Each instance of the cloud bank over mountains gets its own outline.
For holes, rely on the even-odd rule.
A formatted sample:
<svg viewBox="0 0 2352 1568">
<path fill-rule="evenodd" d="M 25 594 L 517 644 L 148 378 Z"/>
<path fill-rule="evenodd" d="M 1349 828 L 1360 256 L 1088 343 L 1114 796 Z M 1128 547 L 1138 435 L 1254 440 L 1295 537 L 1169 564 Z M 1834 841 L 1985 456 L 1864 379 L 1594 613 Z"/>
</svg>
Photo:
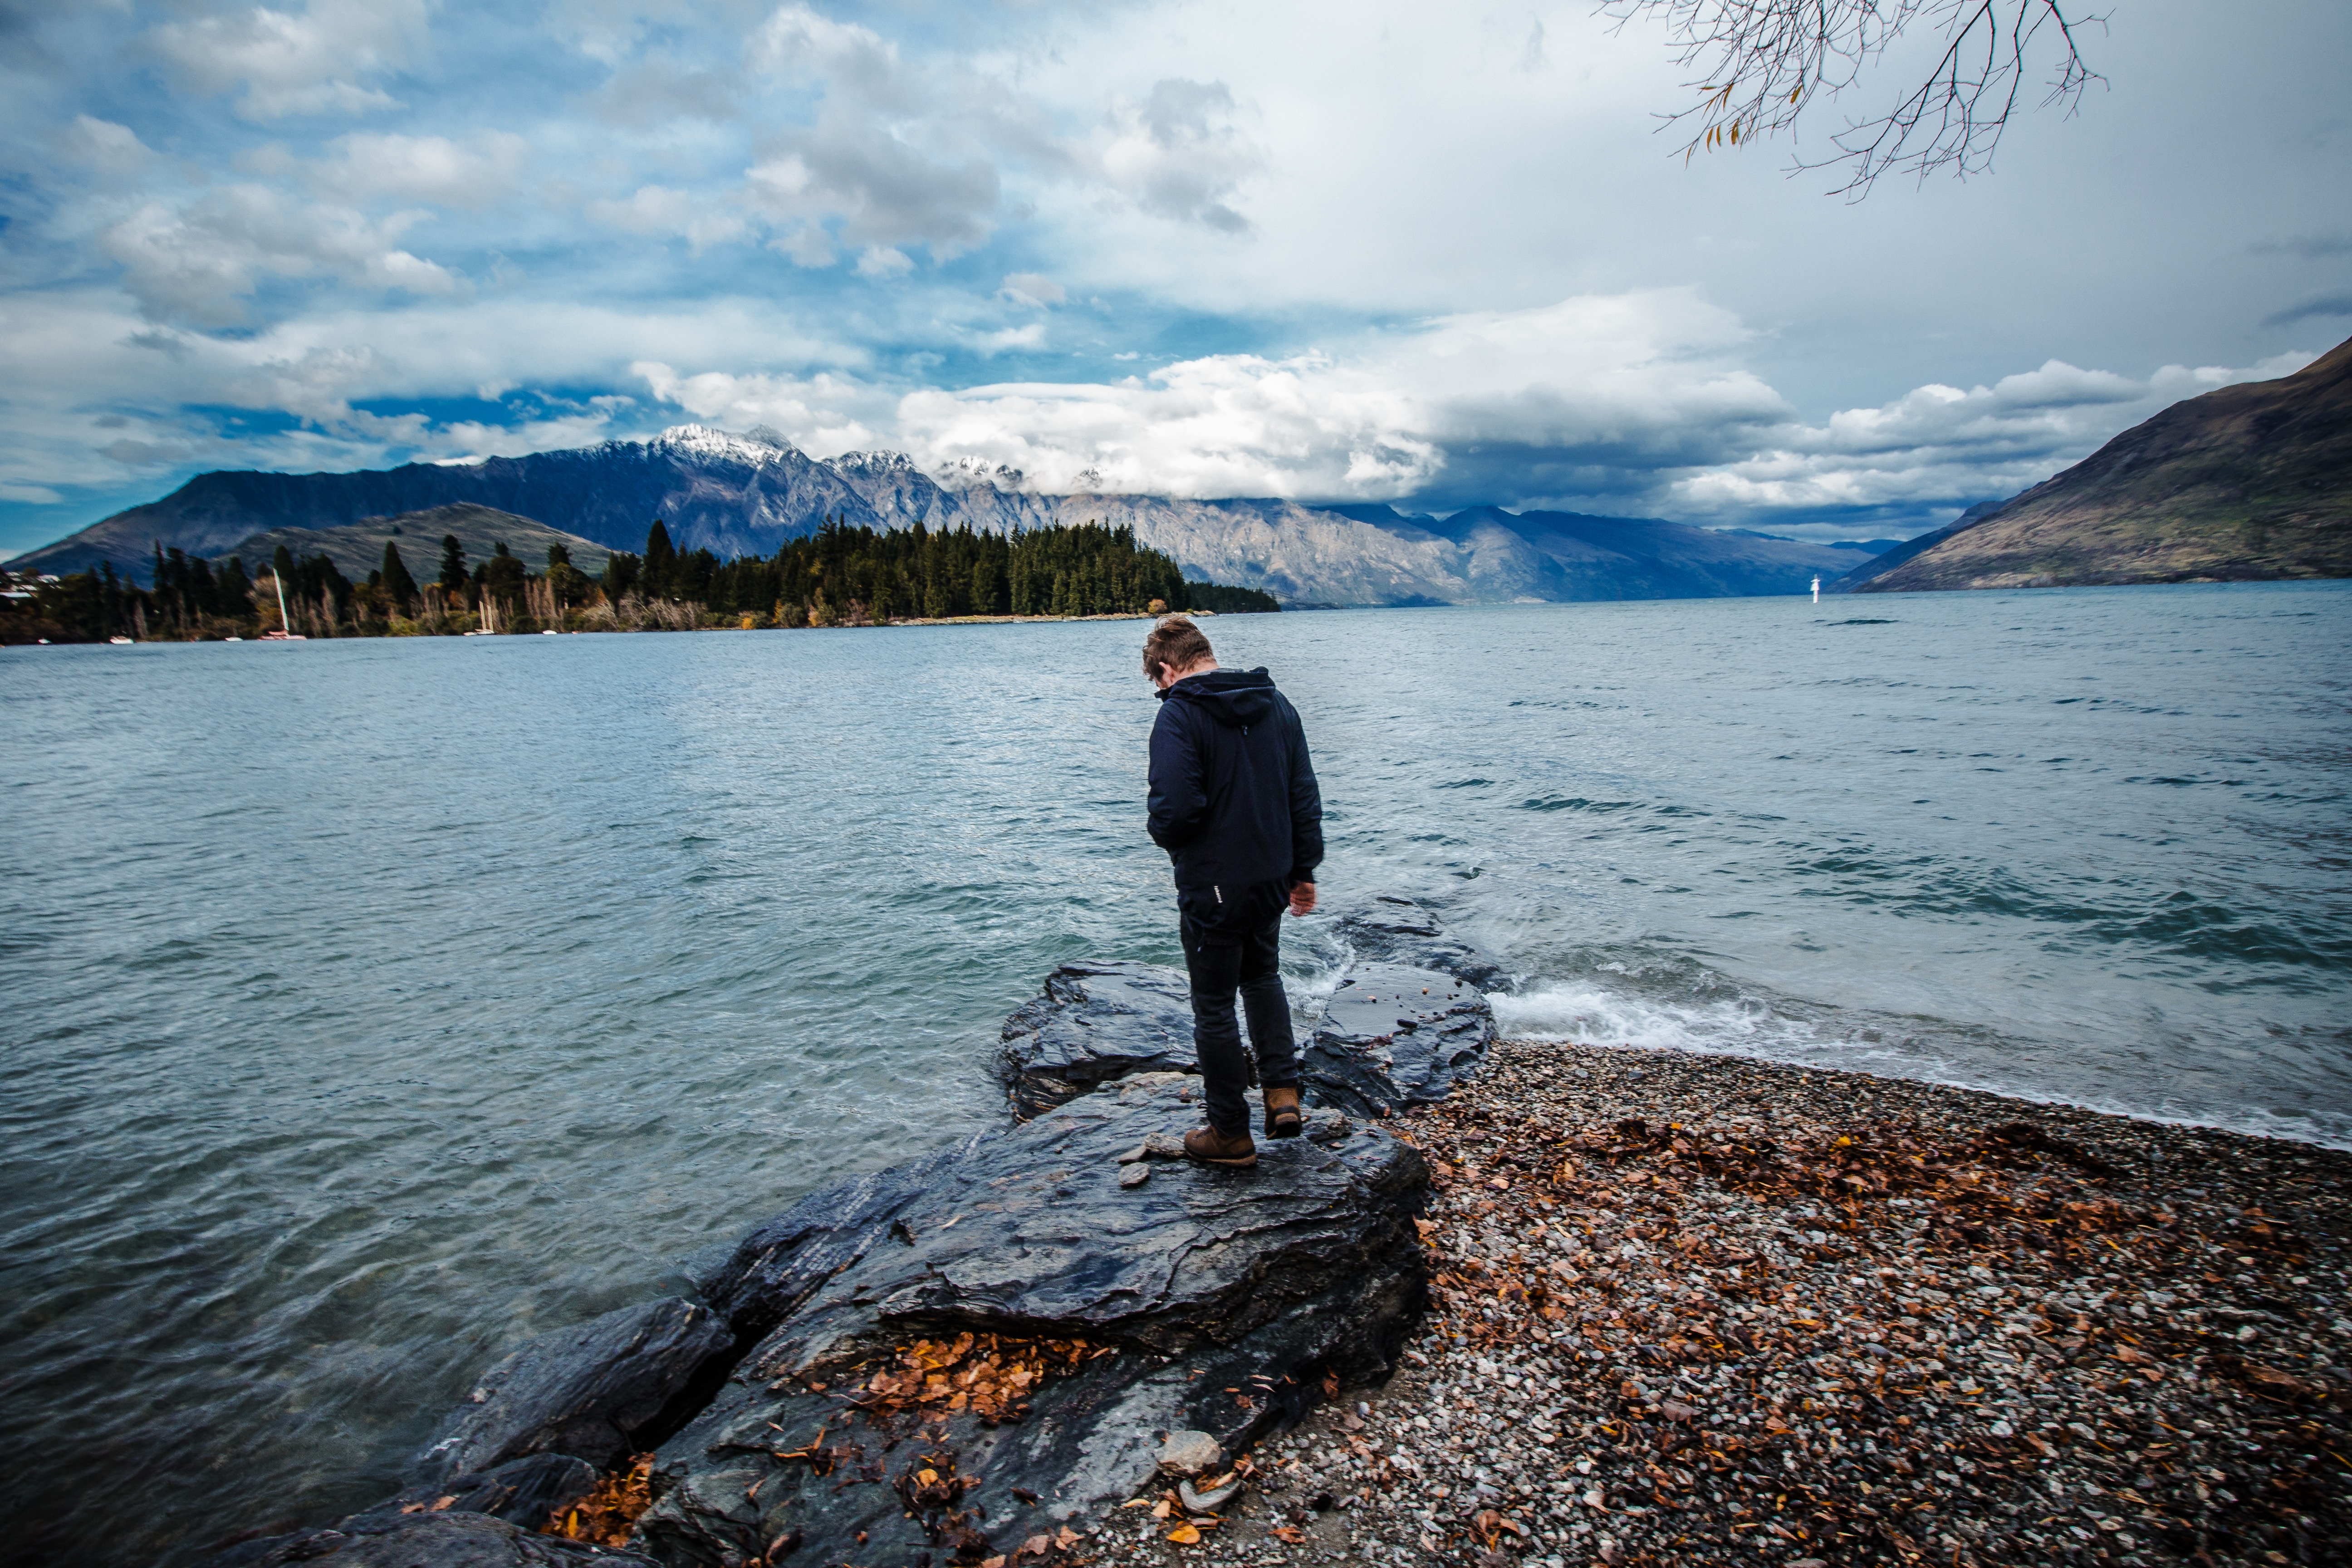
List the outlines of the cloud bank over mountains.
<svg viewBox="0 0 2352 1568">
<path fill-rule="evenodd" d="M 2309 91 L 2352 29 L 2341 9 L 2299 0 L 2229 26 L 2183 0 L 2153 0 L 2114 24 L 2111 100 L 2073 124 L 2022 125 L 1997 178 L 1828 205 L 1758 157 L 1669 163 L 1647 127 L 1680 89 L 1657 40 L 1560 5 L 1491 16 L 1375 3 L 1346 21 L 1303 3 L 950 7 L 558 0 L 533 13 L 397 0 L 128 0 L 123 6 L 20 11 L 0 39 L 0 549 L 36 545 L 208 468 L 347 468 L 561 448 L 692 420 L 777 428 L 814 454 L 877 447 L 1021 470 L 1036 489 L 1627 511 L 1831 538 L 1914 531 L 2047 476 L 2175 397 L 2296 368 L 2351 329 L 2342 237 L 2309 216 L 2307 195 L 2347 149 Z"/>
</svg>

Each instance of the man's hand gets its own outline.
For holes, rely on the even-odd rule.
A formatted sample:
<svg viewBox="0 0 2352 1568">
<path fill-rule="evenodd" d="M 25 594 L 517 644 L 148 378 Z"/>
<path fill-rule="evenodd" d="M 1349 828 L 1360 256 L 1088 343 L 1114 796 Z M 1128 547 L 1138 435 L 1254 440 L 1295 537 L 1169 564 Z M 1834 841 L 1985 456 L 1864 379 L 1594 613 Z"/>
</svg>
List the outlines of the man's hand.
<svg viewBox="0 0 2352 1568">
<path fill-rule="evenodd" d="M 1312 913 L 1317 907 L 1317 889 L 1313 882 L 1300 882 L 1293 885 L 1289 894 L 1289 911 L 1295 917 L 1301 917 Z"/>
</svg>

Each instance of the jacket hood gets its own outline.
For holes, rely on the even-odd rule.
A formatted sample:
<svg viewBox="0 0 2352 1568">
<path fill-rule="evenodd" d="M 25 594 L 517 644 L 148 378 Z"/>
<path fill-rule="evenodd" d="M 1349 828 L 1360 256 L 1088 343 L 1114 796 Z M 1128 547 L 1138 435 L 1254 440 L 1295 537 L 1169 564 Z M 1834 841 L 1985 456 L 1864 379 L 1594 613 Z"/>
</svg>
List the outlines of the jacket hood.
<svg viewBox="0 0 2352 1568">
<path fill-rule="evenodd" d="M 1245 671 L 1220 669 L 1184 679 L 1160 693 L 1160 700 L 1180 699 L 1192 703 L 1228 727 L 1241 728 L 1263 723 L 1276 712 L 1276 689 L 1265 668 Z"/>
</svg>

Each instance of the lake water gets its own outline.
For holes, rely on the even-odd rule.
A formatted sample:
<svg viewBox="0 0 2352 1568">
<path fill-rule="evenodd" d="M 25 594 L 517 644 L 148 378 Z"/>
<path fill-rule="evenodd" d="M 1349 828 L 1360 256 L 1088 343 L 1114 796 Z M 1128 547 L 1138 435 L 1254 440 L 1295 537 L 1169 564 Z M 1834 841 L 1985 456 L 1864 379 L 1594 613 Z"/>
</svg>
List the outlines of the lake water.
<svg viewBox="0 0 2352 1568">
<path fill-rule="evenodd" d="M 679 1265 L 835 1173 L 891 1163 L 1003 1116 L 989 1064 L 1000 1021 L 1056 963 L 1092 953 L 1179 962 L 1165 862 L 1141 833 L 1143 742 L 1154 710 L 1131 622 L 869 631 L 9 650 L 0 656 L 5 1138 L 0 1150 L 0 1419 L 11 1460 L 0 1537 L 26 1560 L 182 1561 L 243 1525 L 330 1519 L 401 1485 L 405 1458 L 484 1363 L 517 1341 L 681 1283 Z M 1612 1044 L 1675 1045 L 1931 1079 L 2352 1147 L 2352 584 L 1561 605 L 1228 617 L 1211 624 L 1227 664 L 1268 666 L 1305 714 L 1330 813 L 1326 898 L 1426 897 L 1520 976 L 1498 1009 L 1512 1030 Z M 1328 921 L 1289 943 L 1302 1006 L 1332 978 Z"/>
</svg>

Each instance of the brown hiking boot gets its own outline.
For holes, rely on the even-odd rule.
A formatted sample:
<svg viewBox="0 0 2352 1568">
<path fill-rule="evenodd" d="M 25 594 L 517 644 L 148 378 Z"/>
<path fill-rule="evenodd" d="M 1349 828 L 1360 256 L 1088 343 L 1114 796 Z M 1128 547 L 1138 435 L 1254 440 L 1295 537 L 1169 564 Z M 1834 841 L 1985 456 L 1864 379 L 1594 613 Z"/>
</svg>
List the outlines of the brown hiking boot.
<svg viewBox="0 0 2352 1568">
<path fill-rule="evenodd" d="M 1300 1136 L 1303 1125 L 1300 1106 L 1300 1091 L 1296 1086 L 1266 1088 L 1264 1091 L 1265 1132 L 1270 1138 L 1284 1139 Z"/>
<path fill-rule="evenodd" d="M 1213 1127 L 1203 1126 L 1188 1132 L 1182 1141 L 1186 1157 L 1201 1163 L 1229 1167 L 1255 1166 L 1257 1157 L 1254 1143 L 1245 1132 L 1232 1138 L 1225 1137 Z"/>
</svg>

